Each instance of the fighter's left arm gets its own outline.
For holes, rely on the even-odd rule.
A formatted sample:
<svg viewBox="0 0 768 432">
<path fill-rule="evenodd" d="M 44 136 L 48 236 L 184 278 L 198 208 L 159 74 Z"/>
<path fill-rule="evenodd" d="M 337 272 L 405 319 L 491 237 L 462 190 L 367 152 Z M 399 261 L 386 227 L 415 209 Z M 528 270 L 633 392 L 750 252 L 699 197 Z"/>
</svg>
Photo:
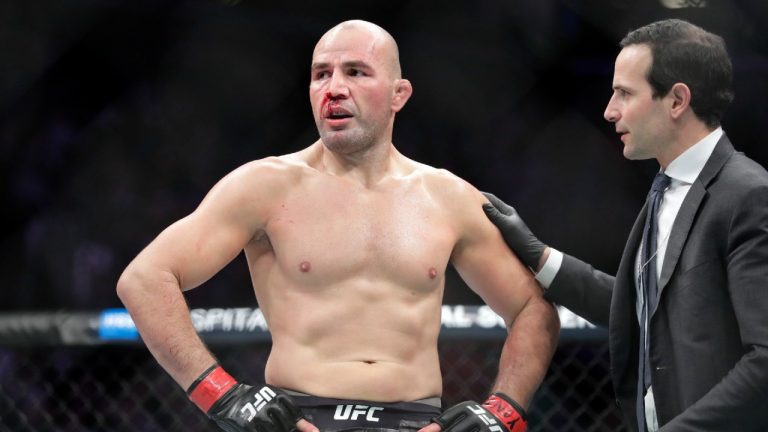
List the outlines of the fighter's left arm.
<svg viewBox="0 0 768 432">
<path fill-rule="evenodd" d="M 499 372 L 492 391 L 506 394 L 523 407 L 527 408 L 535 392 L 543 380 L 556 347 L 559 333 L 559 319 L 555 307 L 543 298 L 542 291 L 532 274 L 508 248 L 497 228 L 486 219 L 481 207 L 486 200 L 482 195 L 473 190 L 468 198 L 471 204 L 462 207 L 461 220 L 465 226 L 463 234 L 452 255 L 452 263 L 466 283 L 505 321 L 508 331 L 499 363 Z"/>
<path fill-rule="evenodd" d="M 454 191 L 450 211 L 459 230 L 459 239 L 452 253 L 451 262 L 466 283 L 505 321 L 508 332 L 499 361 L 499 371 L 489 397 L 483 404 L 468 401 L 448 409 L 422 432 L 443 431 L 498 430 L 499 425 L 512 432 L 525 431 L 527 427 L 526 410 L 545 375 L 557 345 L 560 327 L 557 312 L 554 306 L 543 298 L 541 289 L 529 271 L 506 245 L 499 231 L 488 219 L 482 210 L 482 204 L 488 200 L 474 188 L 466 184 Z"/>
</svg>

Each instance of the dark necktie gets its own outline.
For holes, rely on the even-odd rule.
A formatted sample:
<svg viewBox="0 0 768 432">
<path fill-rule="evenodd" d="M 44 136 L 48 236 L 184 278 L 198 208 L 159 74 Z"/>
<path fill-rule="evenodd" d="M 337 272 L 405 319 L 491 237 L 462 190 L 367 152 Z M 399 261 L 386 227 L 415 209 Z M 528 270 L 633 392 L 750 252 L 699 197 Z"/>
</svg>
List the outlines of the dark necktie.
<svg viewBox="0 0 768 432">
<path fill-rule="evenodd" d="M 646 431 L 644 395 L 651 384 L 651 370 L 649 358 L 649 345 L 646 341 L 648 322 L 657 302 L 658 291 L 657 268 L 657 249 L 658 219 L 657 215 L 664 191 L 669 186 L 671 179 L 660 171 L 654 179 L 648 199 L 646 219 L 643 231 L 639 275 L 644 300 L 640 320 L 639 363 L 638 375 L 637 406 L 638 425 L 641 432 Z"/>
</svg>

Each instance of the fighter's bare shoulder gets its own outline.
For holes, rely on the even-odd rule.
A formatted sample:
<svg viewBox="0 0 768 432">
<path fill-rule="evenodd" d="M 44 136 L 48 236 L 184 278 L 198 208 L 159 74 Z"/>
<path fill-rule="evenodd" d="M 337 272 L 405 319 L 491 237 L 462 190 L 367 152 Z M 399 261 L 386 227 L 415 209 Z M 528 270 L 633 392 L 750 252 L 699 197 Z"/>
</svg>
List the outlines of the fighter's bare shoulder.
<svg viewBox="0 0 768 432">
<path fill-rule="evenodd" d="M 310 170 L 301 160 L 290 155 L 283 156 L 272 156 L 248 162 L 238 167 L 223 177 L 211 190 L 201 204 L 199 209 L 205 211 L 209 209 L 218 214 L 228 213 L 232 218 L 240 218 L 251 221 L 265 221 L 276 204 L 297 185 L 301 182 L 303 177 L 307 175 Z"/>
<path fill-rule="evenodd" d="M 438 168 L 415 162 L 417 166 L 415 172 L 422 176 L 426 187 L 430 195 L 447 210 L 453 213 L 462 212 L 464 209 L 476 207 L 480 209 L 482 204 L 486 200 L 480 191 L 467 181 L 446 169 Z"/>
<path fill-rule="evenodd" d="M 309 169 L 308 165 L 294 154 L 278 156 L 271 156 L 248 162 L 231 171 L 222 181 L 237 184 L 239 189 L 246 187 L 253 193 L 261 194 L 278 194 L 282 191 L 294 185 L 301 180 L 302 176 L 306 175 Z"/>
<path fill-rule="evenodd" d="M 457 233 L 461 242 L 470 239 L 477 239 L 487 236 L 492 230 L 492 226 L 482 210 L 482 206 L 487 200 L 478 189 L 468 182 L 450 171 L 446 169 L 437 168 L 419 163 L 415 173 L 422 177 L 424 188 L 430 199 L 434 204 L 439 212 L 445 215 Z"/>
</svg>

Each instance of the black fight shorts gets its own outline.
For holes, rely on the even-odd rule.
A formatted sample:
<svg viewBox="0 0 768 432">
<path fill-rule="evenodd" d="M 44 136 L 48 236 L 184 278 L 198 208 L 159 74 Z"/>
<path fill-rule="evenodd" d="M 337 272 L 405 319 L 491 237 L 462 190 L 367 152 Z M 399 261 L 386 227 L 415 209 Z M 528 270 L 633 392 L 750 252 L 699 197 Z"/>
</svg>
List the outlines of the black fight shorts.
<svg viewBox="0 0 768 432">
<path fill-rule="evenodd" d="M 291 392 L 292 399 L 301 410 L 306 419 L 324 432 L 414 432 L 429 424 L 432 418 L 441 415 L 440 399 L 436 397 L 412 402 L 385 403 L 365 401 L 325 398 L 306 395 L 298 395 Z"/>
</svg>

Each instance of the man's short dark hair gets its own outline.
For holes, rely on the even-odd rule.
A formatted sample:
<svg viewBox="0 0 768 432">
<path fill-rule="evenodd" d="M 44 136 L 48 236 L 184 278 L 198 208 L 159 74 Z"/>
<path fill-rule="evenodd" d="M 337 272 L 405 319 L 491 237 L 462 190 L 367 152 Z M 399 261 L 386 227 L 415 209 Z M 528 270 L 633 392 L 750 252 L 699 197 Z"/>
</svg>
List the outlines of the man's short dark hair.
<svg viewBox="0 0 768 432">
<path fill-rule="evenodd" d="M 686 84 L 691 90 L 691 107 L 696 115 L 710 127 L 719 127 L 723 113 L 733 99 L 732 82 L 732 65 L 722 38 L 688 22 L 677 19 L 669 19 L 652 23 L 629 32 L 619 43 L 622 48 L 632 45 L 644 44 L 650 47 L 652 55 L 652 63 L 646 77 L 654 92 L 653 97 L 657 98 L 665 96 L 674 84 L 680 82 Z"/>
</svg>

